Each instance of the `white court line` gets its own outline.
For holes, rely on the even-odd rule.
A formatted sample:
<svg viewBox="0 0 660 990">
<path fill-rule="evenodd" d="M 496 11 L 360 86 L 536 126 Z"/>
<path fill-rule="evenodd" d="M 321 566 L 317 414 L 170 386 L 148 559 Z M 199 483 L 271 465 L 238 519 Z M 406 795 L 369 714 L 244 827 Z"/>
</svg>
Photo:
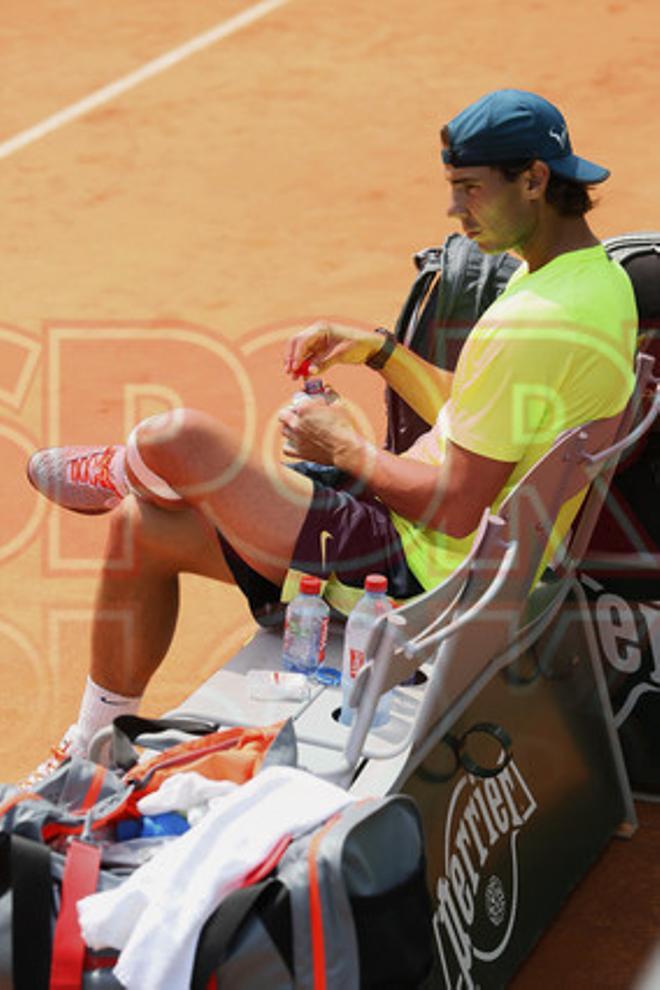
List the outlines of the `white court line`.
<svg viewBox="0 0 660 990">
<path fill-rule="evenodd" d="M 0 159 L 5 158 L 18 150 L 106 103 L 143 82 L 163 72 L 181 61 L 248 26 L 290 0 L 263 0 L 258 3 L 167 53 L 147 63 L 139 69 L 96 91 L 86 97 L 0 144 Z"/>
</svg>

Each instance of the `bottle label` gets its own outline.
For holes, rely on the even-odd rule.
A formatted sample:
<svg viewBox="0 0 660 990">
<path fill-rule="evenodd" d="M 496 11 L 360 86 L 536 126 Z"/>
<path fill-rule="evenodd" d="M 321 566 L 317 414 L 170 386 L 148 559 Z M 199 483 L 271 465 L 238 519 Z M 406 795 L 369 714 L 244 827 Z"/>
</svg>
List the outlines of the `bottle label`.
<svg viewBox="0 0 660 990">
<path fill-rule="evenodd" d="M 365 651 L 360 649 L 350 648 L 349 651 L 349 670 L 351 679 L 355 679 L 360 670 L 365 665 Z"/>
<path fill-rule="evenodd" d="M 309 615 L 294 615 L 286 615 L 283 648 L 284 657 L 295 666 L 307 670 L 312 670 L 323 663 L 325 657 L 329 622 L 329 616 Z"/>
<path fill-rule="evenodd" d="M 328 635 L 329 617 L 325 617 L 321 622 L 319 628 L 318 657 L 318 661 L 319 665 L 322 664 L 325 658 L 327 639 Z"/>
</svg>

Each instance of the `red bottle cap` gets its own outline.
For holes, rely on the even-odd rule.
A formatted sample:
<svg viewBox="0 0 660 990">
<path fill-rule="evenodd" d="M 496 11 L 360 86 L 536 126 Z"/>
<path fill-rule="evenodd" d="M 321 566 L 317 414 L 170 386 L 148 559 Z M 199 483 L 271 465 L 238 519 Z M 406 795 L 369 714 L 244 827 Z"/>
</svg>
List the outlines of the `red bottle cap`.
<svg viewBox="0 0 660 990">
<path fill-rule="evenodd" d="M 305 358 L 301 363 L 295 371 L 294 373 L 294 377 L 300 377 L 307 378 L 310 372 L 311 358 Z"/>
<path fill-rule="evenodd" d="M 316 595 L 320 593 L 321 587 L 321 582 L 318 577 L 305 575 L 300 579 L 300 592 L 304 594 Z"/>
<path fill-rule="evenodd" d="M 364 586 L 366 591 L 373 592 L 386 592 L 388 585 L 387 577 L 379 574 L 371 574 L 366 577 Z"/>
</svg>

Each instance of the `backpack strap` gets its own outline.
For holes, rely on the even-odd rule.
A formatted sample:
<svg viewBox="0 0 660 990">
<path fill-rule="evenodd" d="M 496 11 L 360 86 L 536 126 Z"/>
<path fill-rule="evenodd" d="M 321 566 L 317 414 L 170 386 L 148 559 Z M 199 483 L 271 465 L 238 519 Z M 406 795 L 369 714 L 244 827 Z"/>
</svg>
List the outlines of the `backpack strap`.
<svg viewBox="0 0 660 990">
<path fill-rule="evenodd" d="M 2 833 L 0 837 L 0 876 L 12 893 L 12 962 L 14 990 L 44 990 L 48 987 L 51 951 L 52 887 L 50 852 L 46 846 L 14 834 Z"/>
<path fill-rule="evenodd" d="M 438 301 L 437 318 L 438 322 L 443 323 L 450 317 L 459 296 L 464 288 L 468 266 L 473 249 L 473 245 L 470 240 L 457 234 L 451 234 L 444 243 L 441 256 L 442 260 L 441 264 L 443 277 L 443 290 Z M 477 280 L 483 285 L 485 278 L 485 273 Z M 484 291 L 482 287 L 480 294 Z"/>
<path fill-rule="evenodd" d="M 398 341 L 410 347 L 419 321 L 419 315 L 439 282 L 442 263 L 442 249 L 436 248 L 428 248 L 419 252 L 413 257 L 419 272 L 412 286 L 396 323 L 394 331 Z"/>
<path fill-rule="evenodd" d="M 462 321 L 466 321 L 470 330 L 482 314 L 500 293 L 520 264 L 519 260 L 506 253 L 484 254 L 472 240 L 455 232 L 447 238 L 442 248 L 441 263 L 443 288 L 438 302 L 437 321 L 442 326 L 450 325 L 455 313 L 460 312 Z"/>
<path fill-rule="evenodd" d="M 184 732 L 191 735 L 205 736 L 217 731 L 219 725 L 216 720 L 182 717 L 151 719 L 135 715 L 121 715 L 114 720 L 112 730 L 112 748 L 113 762 L 125 771 L 138 764 L 138 754 L 132 745 L 139 736 L 146 734 L 166 733 L 171 730 Z"/>
</svg>

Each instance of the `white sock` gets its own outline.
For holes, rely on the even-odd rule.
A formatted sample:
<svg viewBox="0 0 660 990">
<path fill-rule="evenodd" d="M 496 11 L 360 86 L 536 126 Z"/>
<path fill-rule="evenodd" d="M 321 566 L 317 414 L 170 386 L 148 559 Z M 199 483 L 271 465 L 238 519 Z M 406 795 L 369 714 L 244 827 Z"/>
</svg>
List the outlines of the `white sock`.
<svg viewBox="0 0 660 990">
<path fill-rule="evenodd" d="M 86 753 L 92 739 L 99 730 L 111 725 L 113 720 L 120 715 L 137 713 L 142 696 L 124 696 L 99 686 L 88 676 L 80 707 L 77 723 L 79 737 L 76 743 L 76 748 L 80 747 L 82 753 Z"/>
<path fill-rule="evenodd" d="M 125 471 L 126 453 L 125 447 L 117 446 L 110 465 L 110 473 L 112 482 L 119 493 L 124 497 L 131 491 Z"/>
</svg>

